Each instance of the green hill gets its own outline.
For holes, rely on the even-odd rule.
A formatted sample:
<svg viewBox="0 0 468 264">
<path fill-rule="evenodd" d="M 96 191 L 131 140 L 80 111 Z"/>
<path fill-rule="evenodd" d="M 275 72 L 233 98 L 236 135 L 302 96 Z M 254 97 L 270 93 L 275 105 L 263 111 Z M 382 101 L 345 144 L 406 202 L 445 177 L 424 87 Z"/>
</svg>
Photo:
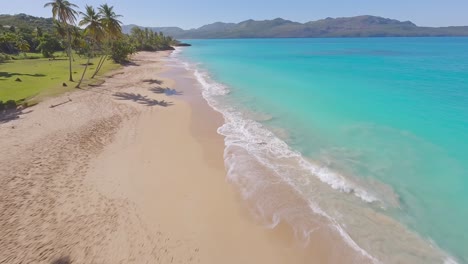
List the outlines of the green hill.
<svg viewBox="0 0 468 264">
<path fill-rule="evenodd" d="M 166 34 L 171 35 L 176 38 L 186 39 L 195 38 L 284 38 L 288 37 L 293 38 L 322 37 L 414 37 L 468 36 L 468 27 L 463 26 L 459 27 L 442 27 L 438 28 L 424 27 L 420 27 L 409 21 L 400 21 L 392 19 L 365 15 L 367 16 L 361 16 L 342 18 L 330 18 L 304 23 L 300 23 L 287 20 L 281 18 L 260 21 L 248 20 L 238 23 L 226 23 L 218 22 L 200 27 L 196 29 L 185 30 L 175 27 L 157 28 L 151 28 L 152 30 Z M 129 32 L 134 25 L 124 26 L 124 32 Z"/>
<path fill-rule="evenodd" d="M 53 30 L 53 22 L 52 18 L 46 18 L 36 17 L 24 14 L 19 14 L 15 15 L 0 15 L 0 28 L 7 29 L 12 26 L 19 29 L 26 29 L 33 30 L 39 27 L 45 32 L 49 31 L 49 32 Z"/>
</svg>

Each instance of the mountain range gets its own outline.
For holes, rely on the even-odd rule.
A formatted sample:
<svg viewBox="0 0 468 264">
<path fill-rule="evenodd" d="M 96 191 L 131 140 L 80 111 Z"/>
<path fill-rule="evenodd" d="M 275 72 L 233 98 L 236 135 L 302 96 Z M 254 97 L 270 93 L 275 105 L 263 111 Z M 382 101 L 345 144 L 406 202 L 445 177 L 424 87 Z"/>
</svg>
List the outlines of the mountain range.
<svg viewBox="0 0 468 264">
<path fill-rule="evenodd" d="M 468 26 L 436 27 L 420 27 L 409 21 L 402 21 L 374 16 L 367 16 L 362 16 L 339 18 L 327 18 L 315 21 L 304 23 L 300 23 L 280 18 L 260 21 L 248 20 L 238 23 L 228 23 L 218 22 L 210 24 L 194 29 L 187 30 L 177 27 L 146 27 L 156 32 L 162 32 L 166 35 L 172 36 L 179 39 L 192 39 L 197 38 L 201 39 L 212 38 L 297 38 L 332 37 L 428 37 L 432 36 L 436 37 L 447 36 L 468 36 Z M 41 27 L 44 31 L 53 31 L 53 20 L 50 18 L 44 18 L 36 17 L 24 14 L 16 15 L 0 15 L 0 27 L 6 27 L 13 26 L 33 30 L 37 27 Z M 124 33 L 129 33 L 133 27 L 146 28 L 132 24 L 123 26 Z"/>
<path fill-rule="evenodd" d="M 468 36 L 468 26 L 436 27 L 420 27 L 409 21 L 402 21 L 374 16 L 365 15 L 363 16 L 336 18 L 327 18 L 315 21 L 304 23 L 300 23 L 280 18 L 260 21 L 248 20 L 238 23 L 228 23 L 218 22 L 206 25 L 199 28 L 187 30 L 177 27 L 147 27 L 154 31 L 163 33 L 181 39 L 185 39 L 230 38 L 304 38 L 327 37 L 417 37 Z M 137 25 L 124 25 L 123 29 L 125 33 L 129 33 L 133 27 L 145 28 Z"/>
</svg>

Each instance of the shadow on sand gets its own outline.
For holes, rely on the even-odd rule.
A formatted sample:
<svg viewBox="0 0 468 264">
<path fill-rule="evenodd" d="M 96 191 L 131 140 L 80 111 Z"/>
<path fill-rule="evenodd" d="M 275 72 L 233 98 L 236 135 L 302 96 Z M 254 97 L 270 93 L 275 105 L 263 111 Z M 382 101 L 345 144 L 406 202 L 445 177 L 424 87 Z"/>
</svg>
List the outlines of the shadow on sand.
<svg viewBox="0 0 468 264">
<path fill-rule="evenodd" d="M 8 110 L 0 111 L 0 124 L 8 123 L 9 122 L 20 118 L 22 115 L 27 114 L 32 112 L 32 110 L 26 111 L 22 110 L 18 110 L 14 109 L 16 110 Z"/>
<path fill-rule="evenodd" d="M 156 88 L 151 88 L 150 91 L 157 94 L 164 94 L 168 96 L 177 95 L 182 95 L 183 93 L 178 91 L 174 89 L 158 87 L 154 87 Z"/>
<path fill-rule="evenodd" d="M 71 264 L 72 262 L 70 258 L 71 257 L 66 256 L 68 257 L 62 257 L 51 262 L 51 264 Z"/>
<path fill-rule="evenodd" d="M 167 102 L 164 100 L 160 101 L 153 99 L 149 98 L 146 96 L 140 95 L 142 94 L 130 93 L 119 92 L 114 94 L 114 98 L 115 97 L 119 100 L 127 100 L 135 102 L 143 105 L 150 106 L 158 106 L 167 107 L 173 105 L 173 103 L 171 102 Z"/>
<path fill-rule="evenodd" d="M 143 81 L 143 82 L 152 84 L 156 84 L 160 85 L 164 82 L 163 81 L 156 79 L 146 79 L 144 80 Z"/>
<path fill-rule="evenodd" d="M 141 65 L 132 61 L 128 61 L 130 62 L 125 62 L 120 65 L 122 65 L 126 67 L 129 66 L 139 66 Z"/>
</svg>

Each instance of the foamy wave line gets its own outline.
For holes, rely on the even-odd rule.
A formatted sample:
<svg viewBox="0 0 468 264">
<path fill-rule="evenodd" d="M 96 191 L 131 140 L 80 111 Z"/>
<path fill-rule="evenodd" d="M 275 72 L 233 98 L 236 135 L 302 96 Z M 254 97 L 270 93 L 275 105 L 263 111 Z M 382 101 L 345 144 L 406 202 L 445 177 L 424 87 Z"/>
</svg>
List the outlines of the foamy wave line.
<svg viewBox="0 0 468 264">
<path fill-rule="evenodd" d="M 253 155 L 267 152 L 272 155 L 278 158 L 298 158 L 301 166 L 312 174 L 319 178 L 322 182 L 326 183 L 334 189 L 350 194 L 352 193 L 364 201 L 369 203 L 382 201 L 356 184 L 350 181 L 343 176 L 333 171 L 326 167 L 312 164 L 308 161 L 298 152 L 292 149 L 282 140 L 275 136 L 273 132 L 265 128 L 258 122 L 244 118 L 241 114 L 233 109 L 219 104 L 214 97 L 221 96 L 229 94 L 229 90 L 226 86 L 212 80 L 207 73 L 202 71 L 195 65 L 189 63 L 178 58 L 181 51 L 179 47 L 172 55 L 189 71 L 193 72 L 197 80 L 202 85 L 202 94 L 209 105 L 224 116 L 226 123 L 217 131 L 228 139 L 227 144 L 237 144 L 244 142 L 243 147 L 247 149 Z M 269 166 L 272 164 L 264 164 Z M 234 134 L 237 135 L 234 139 Z"/>
<path fill-rule="evenodd" d="M 324 167 L 315 166 L 303 158 L 300 153 L 291 149 L 288 145 L 259 123 L 242 117 L 242 114 L 229 107 L 220 105 L 215 97 L 225 95 L 229 93 L 229 89 L 225 86 L 212 80 L 207 73 L 200 70 L 194 65 L 177 58 L 180 51 L 173 54 L 173 58 L 177 59 L 187 70 L 192 72 L 202 87 L 202 95 L 209 105 L 224 116 L 225 124 L 218 129 L 218 133 L 225 137 L 225 144 L 227 148 L 231 146 L 237 146 L 244 149 L 263 165 L 273 170 L 289 185 L 298 192 L 300 192 L 289 178 L 283 176 L 280 169 L 263 157 L 265 155 L 279 159 L 284 158 L 293 158 L 298 159 L 300 166 L 312 174 L 318 177 L 321 181 L 326 183 L 334 189 L 347 193 L 352 193 L 366 202 L 371 202 L 380 201 L 374 196 L 369 194 L 361 188 L 350 182 L 342 176 Z M 350 247 L 375 263 L 381 263 L 358 245 L 341 226 L 340 224 L 311 201 L 308 201 L 309 207 L 313 212 L 324 217 L 329 220 L 332 225 Z"/>
<path fill-rule="evenodd" d="M 225 86 L 211 80 L 207 73 L 202 72 L 197 69 L 193 70 L 188 63 L 184 62 L 187 69 L 194 71 L 194 75 L 203 88 L 202 94 L 211 107 L 222 114 L 226 121 L 224 125 L 218 129 L 219 133 L 226 137 L 226 145 L 232 144 L 239 145 L 249 151 L 249 153 L 257 157 L 259 153 L 260 155 L 267 153 L 277 158 L 297 158 L 301 167 L 309 172 L 334 189 L 348 194 L 352 193 L 364 201 L 369 203 L 382 201 L 375 196 L 371 194 L 356 184 L 350 181 L 343 176 L 333 171 L 326 167 L 315 165 L 306 160 L 299 152 L 291 149 L 287 143 L 275 136 L 273 132 L 265 128 L 258 122 L 244 118 L 241 113 L 237 112 L 234 109 L 222 106 L 212 97 L 225 95 L 229 93 L 229 89 Z M 264 161 L 264 165 L 268 166 L 273 169 L 277 169 L 270 163 Z"/>
<path fill-rule="evenodd" d="M 445 258 L 443 263 L 446 264 L 458 264 L 458 262 L 452 258 L 448 257 L 446 259 Z"/>
<path fill-rule="evenodd" d="M 305 169 L 315 174 L 320 173 L 319 179 L 330 184 L 331 187 L 335 189 L 349 192 L 344 187 L 349 188 L 350 193 L 353 189 L 355 194 L 369 202 L 372 202 L 377 200 L 363 191 L 361 192 L 355 188 L 351 188 L 345 183 L 345 179 L 341 179 L 334 181 L 334 176 L 331 171 L 323 168 L 316 168 L 305 160 L 299 152 L 291 150 L 287 144 L 257 122 L 243 118 L 240 113 L 231 111 L 219 111 L 225 116 L 226 123 L 218 129 L 218 133 L 225 136 L 225 143 L 227 148 L 234 146 L 241 147 L 264 166 L 272 170 L 285 182 L 297 192 L 301 193 L 290 177 L 285 177 L 281 167 L 264 156 L 278 158 L 292 158 L 299 159 L 299 164 Z M 359 246 L 342 227 L 338 222 L 320 208 L 320 207 L 309 200 L 309 207 L 313 212 L 326 218 L 350 247 L 369 259 L 375 264 L 380 262 Z M 195 75 L 202 80 L 204 76 L 195 70 Z M 201 82 L 208 83 L 206 79 Z"/>
</svg>

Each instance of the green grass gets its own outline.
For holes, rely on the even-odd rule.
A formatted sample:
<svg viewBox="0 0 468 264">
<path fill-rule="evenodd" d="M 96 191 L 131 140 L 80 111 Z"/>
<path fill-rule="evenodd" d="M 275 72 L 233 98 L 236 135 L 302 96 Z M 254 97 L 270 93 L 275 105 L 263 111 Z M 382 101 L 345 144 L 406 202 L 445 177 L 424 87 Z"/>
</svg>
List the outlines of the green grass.
<svg viewBox="0 0 468 264">
<path fill-rule="evenodd" d="M 81 58 L 76 55 L 73 64 L 73 78 L 75 82 L 69 82 L 68 62 L 68 58 L 64 57 L 59 57 L 54 60 L 50 60 L 46 58 L 28 59 L 20 59 L 25 57 L 22 55 L 15 57 L 16 60 L 11 60 L 0 64 L 0 101 L 14 100 L 17 101 L 23 100 L 30 101 L 38 101 L 45 97 L 57 95 L 68 91 L 73 90 L 80 78 L 85 66 L 87 59 Z M 82 87 L 88 84 L 94 84 L 100 82 L 99 77 L 110 70 L 117 69 L 119 65 L 107 60 L 98 75 L 92 80 L 90 79 L 97 65 L 99 58 L 95 58 L 90 61 L 95 65 L 89 65 Z M 28 56 L 36 56 L 39 54 L 28 54 Z M 16 81 L 17 78 L 21 79 L 21 83 Z M 67 83 L 67 87 L 63 87 L 63 83 Z"/>
<path fill-rule="evenodd" d="M 22 53 L 15 55 L 10 56 L 15 60 L 32 59 L 38 59 L 43 58 L 42 54 L 41 53 L 37 53 L 27 52 L 26 53 Z"/>
</svg>

